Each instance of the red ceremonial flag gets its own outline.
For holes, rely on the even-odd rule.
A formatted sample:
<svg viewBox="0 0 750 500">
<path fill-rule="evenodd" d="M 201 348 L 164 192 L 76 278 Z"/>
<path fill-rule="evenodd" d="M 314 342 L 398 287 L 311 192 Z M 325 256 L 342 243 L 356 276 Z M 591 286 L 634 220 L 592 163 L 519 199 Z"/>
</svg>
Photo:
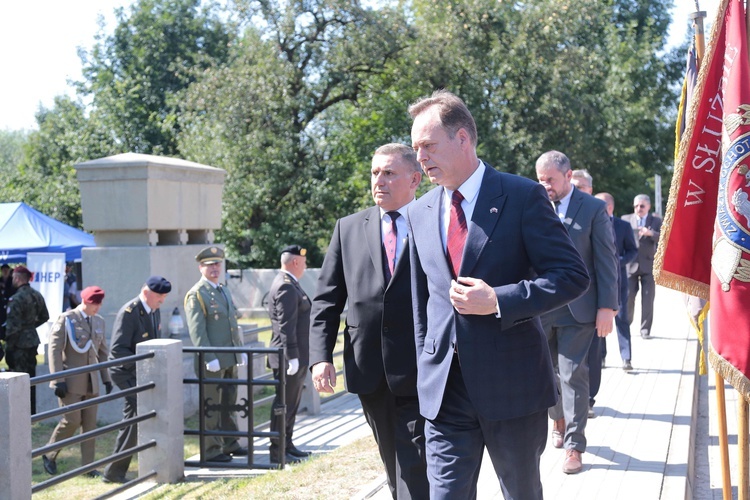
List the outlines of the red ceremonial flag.
<svg viewBox="0 0 750 500">
<path fill-rule="evenodd" d="M 723 110 L 722 161 L 719 178 L 717 207 L 711 264 L 712 271 L 710 293 L 711 312 L 710 317 L 711 347 L 709 359 L 715 370 L 747 399 L 750 394 L 750 280 L 750 68 L 744 4 L 743 0 L 731 0 L 722 24 L 726 35 L 723 53 Z"/>
<path fill-rule="evenodd" d="M 723 0 L 713 26 L 708 48 L 701 63 L 698 79 L 692 98 L 686 93 L 688 85 L 684 85 L 684 97 L 688 98 L 686 126 L 677 155 L 668 203 L 654 265 L 654 273 L 658 284 L 708 300 L 711 273 L 710 262 L 712 251 L 711 236 L 715 220 L 719 173 L 721 169 L 721 142 L 723 111 L 723 80 L 726 33 L 723 22 L 728 0 Z"/>
</svg>

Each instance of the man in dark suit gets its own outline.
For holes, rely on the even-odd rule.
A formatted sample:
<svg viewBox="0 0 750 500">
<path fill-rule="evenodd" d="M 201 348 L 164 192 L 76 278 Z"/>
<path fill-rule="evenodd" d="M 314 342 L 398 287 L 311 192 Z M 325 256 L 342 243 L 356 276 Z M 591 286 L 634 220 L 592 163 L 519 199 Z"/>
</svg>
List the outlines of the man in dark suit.
<svg viewBox="0 0 750 500">
<path fill-rule="evenodd" d="M 424 420 L 419 414 L 416 387 L 416 364 L 407 237 L 407 208 L 414 200 L 416 190 L 421 180 L 420 168 L 412 149 L 402 144 L 387 144 L 377 149 L 372 160 L 371 179 L 372 195 L 376 205 L 338 220 L 323 265 L 313 306 L 310 351 L 313 380 L 318 391 L 331 393 L 337 382 L 332 356 L 340 323 L 340 317 L 348 298 L 349 304 L 344 335 L 344 363 L 345 381 L 348 391 L 358 394 L 367 420 L 372 429 L 386 470 L 389 487 L 394 499 L 427 499 L 429 494 L 424 459 Z"/>
<path fill-rule="evenodd" d="M 412 144 L 424 172 L 437 187 L 420 198 L 409 210 L 411 264 L 420 411 L 427 420 L 425 428 L 428 479 L 431 499 L 475 498 L 477 480 L 484 447 L 488 451 L 506 499 L 539 499 L 543 497 L 538 460 L 545 446 L 548 408 L 558 400 L 551 359 L 539 316 L 572 301 L 586 290 L 590 279 L 561 222 L 556 217 L 542 187 L 526 178 L 498 172 L 476 157 L 477 125 L 462 99 L 442 89 L 410 106 Z"/>
<path fill-rule="evenodd" d="M 591 283 L 586 293 L 568 304 L 544 315 L 542 319 L 559 382 L 562 397 L 549 413 L 554 422 L 552 437 L 555 448 L 565 447 L 566 454 L 563 464 L 563 472 L 571 474 L 582 471 L 581 455 L 586 449 L 585 429 L 589 408 L 589 372 L 588 355 L 594 336 L 606 337 L 612 330 L 614 317 L 618 308 L 617 293 L 618 267 L 615 250 L 612 226 L 604 202 L 575 188 L 571 183 L 572 172 L 569 157 L 558 151 L 548 151 L 540 156 L 536 163 L 537 178 L 547 191 L 548 196 L 587 268 Z"/>
<path fill-rule="evenodd" d="M 624 370 L 632 370 L 631 357 L 631 345 L 630 326 L 628 320 L 628 290 L 627 265 L 637 257 L 638 249 L 630 225 L 623 220 L 614 216 L 615 203 L 614 198 L 611 194 L 605 192 L 595 195 L 606 203 L 607 211 L 613 224 L 615 236 L 615 243 L 619 264 L 618 287 L 618 302 L 619 308 L 615 318 L 615 322 L 618 338 L 618 343 Z M 602 342 L 602 366 L 606 355 L 606 342 Z"/>
<path fill-rule="evenodd" d="M 278 354 L 268 354 L 268 366 L 272 369 L 275 380 L 279 380 L 282 368 L 286 371 L 285 399 L 281 399 L 281 395 L 278 386 L 271 410 L 270 427 L 271 432 L 279 432 L 283 427 L 285 431 L 285 462 L 290 463 L 298 462 L 311 454 L 298 448 L 292 443 L 294 425 L 309 364 L 309 337 L 311 301 L 298 282 L 306 270 L 306 250 L 298 245 L 289 245 L 282 250 L 280 259 L 281 269 L 274 279 L 269 294 L 268 310 L 272 325 L 271 347 L 284 349 L 286 365 L 281 367 Z M 270 462 L 281 463 L 280 446 L 279 438 L 272 438 L 269 450 Z M 281 419 L 279 409 L 286 406 L 285 420 Z"/>
<path fill-rule="evenodd" d="M 639 194 L 634 199 L 634 213 L 625 215 L 621 218 L 629 223 L 631 227 L 638 246 L 638 254 L 636 259 L 627 265 L 629 289 L 628 308 L 628 323 L 632 324 L 636 297 L 640 287 L 641 293 L 641 322 L 640 333 L 642 338 L 649 339 L 653 318 L 653 308 L 655 293 L 655 283 L 653 273 L 653 263 L 660 235 L 662 219 L 650 213 L 651 204 L 649 196 L 645 194 Z"/>
<path fill-rule="evenodd" d="M 135 355 L 137 343 L 162 337 L 161 328 L 160 308 L 171 289 L 171 282 L 160 276 L 151 276 L 142 287 L 138 296 L 121 307 L 115 318 L 109 356 L 111 360 Z M 128 363 L 110 369 L 111 378 L 115 385 L 122 390 L 136 386 L 136 363 Z M 122 483 L 127 481 L 126 476 L 132 456 L 128 456 L 107 465 L 102 478 L 105 482 Z M 137 424 L 120 429 L 117 436 L 114 453 L 119 453 L 135 446 L 137 442 Z M 135 395 L 125 397 L 123 409 L 123 420 L 135 417 L 137 409 L 137 399 Z"/>
</svg>

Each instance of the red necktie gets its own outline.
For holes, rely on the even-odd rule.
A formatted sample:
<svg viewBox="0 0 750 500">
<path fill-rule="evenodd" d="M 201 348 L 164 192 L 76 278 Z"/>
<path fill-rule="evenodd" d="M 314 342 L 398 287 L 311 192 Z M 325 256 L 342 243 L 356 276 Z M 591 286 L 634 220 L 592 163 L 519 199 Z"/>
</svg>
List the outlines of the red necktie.
<svg viewBox="0 0 750 500">
<path fill-rule="evenodd" d="M 453 192 L 451 204 L 450 217 L 447 238 L 447 242 L 448 260 L 452 270 L 454 278 L 458 277 L 463 251 L 468 230 L 465 215 L 461 205 L 464 198 L 462 194 L 457 190 Z"/>
<path fill-rule="evenodd" d="M 388 266 L 389 275 L 388 278 L 392 276 L 394 271 L 396 260 L 396 250 L 398 233 L 397 232 L 396 220 L 401 214 L 397 211 L 385 212 L 390 216 L 391 222 L 389 229 L 384 236 L 384 245 Z"/>
</svg>

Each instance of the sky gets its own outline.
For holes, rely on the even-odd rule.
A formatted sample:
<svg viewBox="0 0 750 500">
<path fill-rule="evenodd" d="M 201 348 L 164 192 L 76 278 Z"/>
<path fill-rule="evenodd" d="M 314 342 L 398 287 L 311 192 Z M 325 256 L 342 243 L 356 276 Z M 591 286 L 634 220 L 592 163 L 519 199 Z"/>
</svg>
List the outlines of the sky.
<svg viewBox="0 0 750 500">
<path fill-rule="evenodd" d="M 73 91 L 68 84 L 68 80 L 81 80 L 81 62 L 78 56 L 78 47 L 93 48 L 99 15 L 104 16 L 109 33 L 114 25 L 114 8 L 129 6 L 133 0 L 6 0 L 0 2 L 0 93 L 0 130 L 36 129 L 35 114 L 41 105 L 51 108 L 55 96 L 63 94 L 74 95 Z M 695 0 L 674 0 L 673 23 L 670 29 L 669 45 L 678 45 L 683 42 L 689 25 L 688 14 L 695 10 Z M 719 0 L 699 0 L 701 9 L 707 11 L 706 33 L 715 16 Z"/>
</svg>

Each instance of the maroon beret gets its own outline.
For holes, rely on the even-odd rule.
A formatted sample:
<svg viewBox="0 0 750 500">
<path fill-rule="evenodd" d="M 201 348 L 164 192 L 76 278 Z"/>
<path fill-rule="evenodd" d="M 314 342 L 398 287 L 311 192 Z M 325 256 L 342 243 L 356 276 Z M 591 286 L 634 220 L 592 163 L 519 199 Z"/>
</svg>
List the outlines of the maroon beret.
<svg viewBox="0 0 750 500">
<path fill-rule="evenodd" d="M 22 265 L 19 265 L 14 267 L 13 272 L 16 273 L 23 273 L 30 277 L 34 275 L 33 274 L 26 266 Z"/>
<path fill-rule="evenodd" d="M 99 287 L 95 286 L 89 286 L 82 290 L 81 297 L 84 303 L 95 304 L 100 304 L 104 298 L 105 294 L 103 290 Z"/>
</svg>

